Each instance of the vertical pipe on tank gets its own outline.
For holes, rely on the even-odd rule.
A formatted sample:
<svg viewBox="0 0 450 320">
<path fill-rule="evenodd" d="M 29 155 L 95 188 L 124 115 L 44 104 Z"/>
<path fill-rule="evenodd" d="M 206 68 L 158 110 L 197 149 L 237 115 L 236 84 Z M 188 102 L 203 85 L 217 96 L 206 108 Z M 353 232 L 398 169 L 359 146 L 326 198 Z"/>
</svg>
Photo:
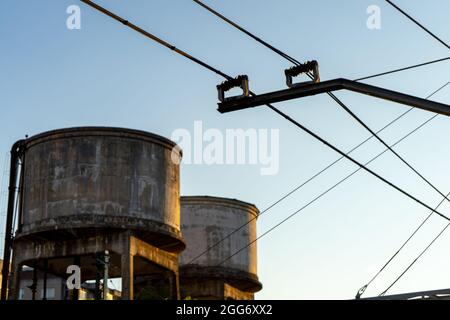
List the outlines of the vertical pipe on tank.
<svg viewBox="0 0 450 320">
<path fill-rule="evenodd" d="M 21 232 L 23 216 L 23 203 L 24 193 L 25 165 L 25 161 L 26 155 L 24 147 L 23 147 L 20 155 L 21 157 L 21 167 L 19 180 L 18 195 L 18 203 L 17 226 L 17 232 L 19 233 Z M 13 228 L 15 227 L 14 225 Z"/>
<path fill-rule="evenodd" d="M 44 259 L 44 268 L 43 285 L 43 295 L 42 300 L 47 300 L 47 284 L 48 266 L 48 259 Z"/>
<path fill-rule="evenodd" d="M 109 268 L 109 261 L 110 259 L 109 252 L 110 251 L 106 250 L 104 252 L 104 259 L 103 286 L 103 300 L 107 300 L 108 298 L 108 280 L 109 276 L 108 272 Z"/>
<path fill-rule="evenodd" d="M 7 294 L 8 283 L 10 263 L 13 233 L 14 207 L 16 197 L 17 181 L 19 161 L 23 153 L 25 142 L 25 140 L 19 140 L 11 147 L 10 175 L 8 193 L 7 219 L 6 221 L 5 236 L 4 249 L 2 273 L 1 293 L 0 300 L 6 300 Z"/>
</svg>

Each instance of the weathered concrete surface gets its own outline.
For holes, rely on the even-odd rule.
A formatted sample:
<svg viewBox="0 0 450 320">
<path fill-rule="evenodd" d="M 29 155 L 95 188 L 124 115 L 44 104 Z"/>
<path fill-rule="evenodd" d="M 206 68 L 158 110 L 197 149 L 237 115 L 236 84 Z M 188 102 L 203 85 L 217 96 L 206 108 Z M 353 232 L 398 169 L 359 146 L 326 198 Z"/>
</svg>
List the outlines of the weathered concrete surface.
<svg viewBox="0 0 450 320">
<path fill-rule="evenodd" d="M 184 281 L 182 286 L 182 290 L 183 294 L 181 298 L 184 299 L 188 297 L 203 300 L 254 300 L 254 294 L 250 292 L 243 291 L 239 289 L 228 284 L 222 280 L 216 279 L 198 279 L 188 281 Z"/>
<path fill-rule="evenodd" d="M 257 246 L 255 242 L 244 250 L 223 263 L 223 261 L 256 239 L 256 219 L 259 213 L 258 209 L 253 205 L 238 200 L 203 196 L 195 196 L 193 197 L 181 197 L 181 220 L 183 236 L 187 244 L 186 250 L 180 254 L 180 276 L 182 287 L 186 284 L 191 283 L 193 279 L 220 279 L 224 282 L 242 291 L 253 292 L 261 290 L 262 286 L 257 277 Z M 251 220 L 253 220 L 231 236 L 213 247 L 217 242 Z M 193 261 L 192 260 L 205 251 L 207 252 Z"/>
<path fill-rule="evenodd" d="M 181 158 L 180 152 L 172 153 L 175 144 L 167 139 L 145 132 L 126 129 L 94 127 L 57 130 L 41 134 L 28 139 L 26 145 L 23 209 L 19 238 L 37 234 L 43 238 L 56 231 L 64 237 L 60 230 L 67 231 L 77 237 L 83 236 L 84 230 L 104 228 L 109 229 L 126 229 L 139 231 L 139 236 L 149 242 L 172 251 L 181 251 L 184 247 L 180 232 L 179 165 L 172 161 L 172 157 Z"/>
<path fill-rule="evenodd" d="M 125 232 L 112 232 L 94 237 L 60 241 L 31 241 L 23 238 L 14 242 L 14 252 L 11 279 L 9 286 L 11 299 L 17 299 L 20 271 L 22 265 L 29 265 L 41 270 L 44 260 L 48 260 L 48 272 L 62 277 L 67 276 L 66 268 L 73 263 L 73 257 L 80 257 L 82 281 L 95 279 L 95 253 L 107 250 L 111 253 L 110 272 L 110 277 L 122 277 L 122 298 L 132 300 L 134 295 L 134 275 L 141 275 L 170 272 L 175 284 L 173 288 L 173 299 L 179 298 L 178 274 L 178 254 L 165 251 L 151 245 L 133 236 L 130 231 Z"/>
</svg>

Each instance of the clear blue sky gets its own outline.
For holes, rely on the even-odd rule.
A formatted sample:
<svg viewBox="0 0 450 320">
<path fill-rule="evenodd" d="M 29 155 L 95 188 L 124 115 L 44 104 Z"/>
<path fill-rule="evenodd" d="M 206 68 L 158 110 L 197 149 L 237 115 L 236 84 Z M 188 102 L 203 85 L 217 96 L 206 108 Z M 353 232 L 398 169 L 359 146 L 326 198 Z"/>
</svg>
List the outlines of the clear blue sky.
<svg viewBox="0 0 450 320">
<path fill-rule="evenodd" d="M 192 129 L 195 120 L 202 120 L 205 128 L 280 128 L 280 173 L 274 176 L 261 176 L 256 166 L 183 166 L 181 188 L 184 195 L 204 194 L 236 198 L 255 203 L 261 210 L 339 156 L 263 107 L 224 115 L 216 111 L 216 86 L 222 79 L 130 30 L 75 0 L 3 0 L 0 4 L 0 149 L 1 161 L 14 141 L 25 136 L 61 127 L 95 125 L 128 127 L 145 130 L 169 137 L 176 128 Z M 262 299 L 350 299 L 396 249 L 429 212 L 422 207 L 365 173 L 360 172 L 349 180 L 258 243 L 259 276 L 265 287 L 256 297 Z M 221 12 L 299 60 L 319 60 L 322 80 L 339 77 L 354 78 L 450 55 L 448 50 L 380 0 L 315 1 L 295 0 L 206 1 Z M 97 2 L 231 75 L 248 74 L 255 93 L 284 88 L 283 70 L 291 65 L 276 55 L 225 24 L 188 0 L 156 0 L 112 1 L 101 0 Z M 408 160 L 445 193 L 450 191 L 449 149 L 450 119 L 441 116 L 399 145 L 396 150 Z M 325 95 L 280 104 L 281 109 L 316 131 L 344 150 L 348 150 L 369 135 Z M 450 287 L 449 230 L 389 293 L 402 292 Z M 450 80 L 450 62 L 375 79 L 368 82 L 423 97 Z M 354 165 L 343 162 L 258 220 L 258 233 L 262 233 L 355 169 Z M 434 207 L 440 200 L 440 196 L 391 155 L 386 154 L 369 166 Z M 338 96 L 374 129 L 378 129 L 404 111 L 407 107 L 351 93 L 339 92 Z M 396 0 L 398 4 L 448 42 L 450 1 Z M 430 222 L 392 265 L 367 291 L 368 296 L 377 294 L 388 285 L 446 223 L 441 218 L 432 218 Z M 430 116 L 427 112 L 415 110 L 381 135 L 391 144 Z M 73 3 L 81 6 L 82 30 L 67 30 L 66 25 L 66 8 Z M 380 5 L 382 21 L 381 30 L 368 30 L 366 8 L 372 4 Z M 373 141 L 354 154 L 359 161 L 366 161 L 382 149 L 379 143 Z M 450 87 L 433 98 L 450 104 Z M 440 211 L 450 214 L 449 206 L 443 206 Z"/>
</svg>

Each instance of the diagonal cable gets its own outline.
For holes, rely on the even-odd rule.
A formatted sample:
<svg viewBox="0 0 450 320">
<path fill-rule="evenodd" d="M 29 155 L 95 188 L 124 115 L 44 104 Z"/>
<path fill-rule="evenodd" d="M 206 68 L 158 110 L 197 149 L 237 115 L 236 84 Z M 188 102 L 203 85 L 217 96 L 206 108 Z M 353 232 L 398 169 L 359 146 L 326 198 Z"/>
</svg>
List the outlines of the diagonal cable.
<svg viewBox="0 0 450 320">
<path fill-rule="evenodd" d="M 377 178 L 411 199 L 420 204 L 426 208 L 431 210 L 441 217 L 450 222 L 450 218 L 432 208 L 414 196 L 384 178 L 353 158 L 346 154 L 338 148 L 333 145 L 283 112 L 271 105 L 267 104 L 269 108 L 317 140 L 318 140 L 339 154 Z M 100 11 L 136 31 L 183 56 L 188 59 L 218 74 L 220 74 L 227 79 L 232 78 L 202 61 L 171 45 L 163 40 L 120 17 L 88 0 L 80 0 L 83 2 Z"/>
<path fill-rule="evenodd" d="M 442 44 L 448 49 L 450 49 L 450 46 L 444 41 L 440 38 L 434 33 L 432 32 L 422 24 L 410 15 L 403 10 L 392 1 L 388 0 L 385 0 L 385 1 L 397 10 L 414 23 L 423 30 L 430 35 L 435 39 Z"/>
<path fill-rule="evenodd" d="M 392 70 L 363 77 L 353 80 L 354 81 L 359 81 L 366 80 L 378 77 L 395 73 L 408 70 L 414 69 L 420 67 L 429 65 L 434 64 L 436 63 L 450 60 L 450 57 L 446 57 L 444 58 L 438 59 L 430 61 L 424 63 L 416 64 L 411 66 L 399 68 Z"/>
<path fill-rule="evenodd" d="M 299 190 L 339 162 L 345 158 L 342 156 L 337 159 L 326 166 L 300 184 L 277 200 L 260 212 L 259 216 L 255 216 L 219 240 L 208 247 L 203 251 L 189 261 L 188 265 L 197 260 L 205 254 L 223 242 L 255 220 L 259 217 L 264 214 L 275 206 L 279 203 L 293 194 Z M 414 109 L 413 106 L 395 118 L 376 132 L 379 133 L 383 131 L 390 126 Z M 357 149 L 373 138 L 373 136 L 370 136 L 364 140 L 347 152 L 347 154 L 350 154 Z M 430 98 L 450 84 L 450 82 L 447 82 L 427 96 L 426 99 Z M 438 115 L 434 115 L 433 118 Z"/>
<path fill-rule="evenodd" d="M 419 225 L 407 239 L 400 247 L 387 261 L 377 273 L 372 277 L 368 283 L 361 288 L 359 290 L 356 296 L 355 297 L 356 299 L 360 299 L 362 295 L 373 281 L 380 275 L 393 260 L 409 242 L 417 233 L 429 219 L 430 219 L 434 212 L 431 212 Z M 445 200 L 445 198 L 444 197 L 436 207 L 437 210 L 442 204 Z M 396 283 L 394 283 L 387 289 L 386 289 L 382 295 L 394 285 Z M 450 191 L 447 195 L 448 196 L 450 195 Z"/>
<path fill-rule="evenodd" d="M 353 118 L 381 143 L 393 154 L 419 177 L 441 196 L 445 198 L 450 202 L 450 199 L 447 198 L 445 194 L 440 191 L 432 182 L 423 175 L 399 154 L 395 150 L 391 149 L 387 143 L 375 132 L 359 117 L 345 104 L 332 92 L 327 92 L 328 95 L 345 111 Z M 204 8 L 227 23 L 241 31 L 263 45 L 297 66 L 301 64 L 299 61 L 280 50 L 276 48 L 239 25 L 205 4 L 199 0 L 192 0 L 197 4 Z M 310 73 L 306 74 L 311 78 L 314 78 Z"/>
<path fill-rule="evenodd" d="M 334 185 L 319 195 L 302 207 L 272 227 L 245 246 L 241 248 L 225 259 L 218 264 L 221 265 L 244 250 L 245 250 L 250 246 L 286 222 L 318 200 L 341 184 L 362 169 L 360 167 L 339 181 Z M 401 142 L 419 130 L 438 116 L 437 113 L 422 123 L 393 144 L 390 147 L 394 147 Z M 388 149 L 386 149 L 365 163 L 366 166 L 375 160 L 388 151 Z M 436 211 L 432 209 L 432 214 Z"/>
<path fill-rule="evenodd" d="M 429 250 L 431 246 L 435 243 L 450 225 L 450 223 L 448 223 L 440 232 L 427 246 L 414 260 L 394 281 L 394 282 L 389 285 L 379 296 L 382 296 L 386 294 L 388 290 L 392 288 L 411 268 L 423 255 L 425 252 Z"/>
</svg>

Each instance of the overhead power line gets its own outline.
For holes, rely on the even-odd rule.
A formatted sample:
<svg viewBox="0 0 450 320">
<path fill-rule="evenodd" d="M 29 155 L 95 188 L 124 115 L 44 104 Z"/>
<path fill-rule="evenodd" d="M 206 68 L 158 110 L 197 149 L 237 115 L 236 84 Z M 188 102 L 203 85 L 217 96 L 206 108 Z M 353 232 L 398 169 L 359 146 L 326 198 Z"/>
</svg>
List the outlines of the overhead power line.
<svg viewBox="0 0 450 320">
<path fill-rule="evenodd" d="M 88 5 L 110 17 L 118 21 L 124 25 L 145 36 L 165 47 L 190 60 L 213 72 L 227 79 L 232 79 L 232 78 L 213 67 L 194 57 L 182 50 L 181 50 L 167 42 L 156 36 L 148 32 L 125 19 L 124 19 L 108 10 L 93 2 L 88 0 L 79 0 Z"/>
<path fill-rule="evenodd" d="M 367 167 L 363 164 L 346 154 L 342 151 L 304 126 L 286 114 L 282 112 L 278 109 L 269 104 L 267 106 L 272 110 L 314 138 L 327 146 L 356 165 L 362 168 L 369 173 L 398 191 L 402 193 L 406 196 L 420 204 L 428 209 L 433 211 L 446 220 L 450 221 L 450 218 L 443 214 L 437 211 L 414 196 L 407 192 L 402 189 Z M 390 145 L 388 150 L 391 150 Z"/>
<path fill-rule="evenodd" d="M 448 195 L 444 195 L 441 191 L 437 189 L 434 185 L 407 162 L 397 153 L 393 150 L 375 133 L 363 122 L 344 104 L 333 94 L 329 93 L 330 97 L 334 100 L 346 111 L 384 145 L 390 150 L 405 164 L 423 180 L 442 196 L 445 198 L 440 202 L 442 203 L 446 198 L 448 201 Z M 256 36 L 224 16 L 198 0 L 192 0 L 209 11 L 231 25 L 270 49 L 294 64 L 299 65 L 299 62 L 295 59 Z M 450 59 L 450 57 L 431 61 L 397 69 L 357 79 L 354 81 L 359 81 L 408 70 L 435 63 L 445 61 Z M 430 215 L 426 218 L 393 256 L 388 261 L 376 275 L 371 280 L 367 285 L 359 290 L 359 297 L 365 290 L 386 267 L 421 228 L 431 216 L 434 212 L 433 210 Z M 295 212 L 290 216 L 269 230 L 260 237 L 264 236 L 295 215 L 338 185 L 335 185 L 309 203 L 298 211 Z M 248 245 L 221 262 L 220 265 L 227 261 L 240 252 L 248 247 Z M 438 91 L 449 84 L 447 83 L 436 91 Z M 258 240 L 257 239 L 249 244 L 250 245 Z M 407 112 L 412 111 L 411 107 Z M 340 183 L 346 180 L 345 177 Z M 312 75 L 308 76 L 312 79 Z M 324 171 L 320 171 L 319 174 L 323 172 Z"/>
<path fill-rule="evenodd" d="M 298 65 L 301 63 L 296 59 L 277 48 L 239 25 L 212 8 L 199 0 L 193 0 L 194 2 L 232 26 L 258 42 L 292 63 Z M 434 60 L 427 62 L 414 65 L 393 70 L 380 73 L 353 80 L 355 81 L 360 81 L 390 74 L 412 69 L 436 63 L 445 61 L 450 59 L 450 57 L 446 57 L 440 59 Z"/>
<path fill-rule="evenodd" d="M 377 273 L 371 278 L 369 282 L 360 289 L 359 290 L 355 298 L 359 299 L 366 290 L 373 282 L 386 268 L 393 260 L 403 249 L 409 242 L 417 233 L 431 217 L 434 213 L 435 212 L 431 212 L 419 225 L 399 248 L 387 261 Z M 436 209 L 438 209 L 445 200 L 445 198 L 443 198 L 437 206 Z M 450 192 L 446 195 L 449 196 Z M 390 287 L 383 293 L 384 294 Z"/>
<path fill-rule="evenodd" d="M 381 143 L 387 148 L 401 161 L 434 190 L 439 194 L 450 202 L 450 199 L 447 198 L 445 194 L 440 191 L 431 181 L 424 176 L 407 161 L 399 154 L 395 150 L 391 149 L 389 145 L 360 118 L 345 104 L 335 95 L 331 92 L 327 92 L 328 95 L 345 111 L 370 133 Z M 248 35 L 255 40 L 276 53 L 281 56 L 285 59 L 297 65 L 301 64 L 299 61 L 282 51 L 269 44 L 269 43 L 263 40 L 224 16 L 215 10 L 205 4 L 199 0 L 193 0 L 193 1 L 229 24 L 234 27 Z M 312 78 L 311 74 L 308 73 L 309 77 Z"/>
<path fill-rule="evenodd" d="M 429 244 L 407 268 L 395 279 L 393 283 L 392 283 L 379 295 L 382 296 L 397 283 L 410 269 L 435 242 L 444 232 L 450 225 L 448 223 L 441 231 Z M 441 39 L 422 24 L 415 19 L 390 0 L 386 0 L 387 4 L 388 3 L 397 10 L 413 22 L 422 29 L 447 48 L 450 49 L 450 46 L 446 42 Z"/>
<path fill-rule="evenodd" d="M 290 122 L 338 153 L 358 166 L 406 196 L 420 204 L 426 208 L 432 210 L 441 217 L 450 222 L 450 218 L 432 208 L 420 200 L 384 178 L 353 158 L 349 156 L 333 145 L 293 119 L 270 104 L 266 104 L 269 108 Z M 222 75 L 227 79 L 232 78 L 202 61 L 194 57 L 179 49 L 174 50 L 175 47 L 133 24 L 131 24 L 127 21 L 88 0 L 80 0 L 83 2 L 104 13 L 118 21 L 157 42 L 184 56 L 190 60 L 203 66 L 209 70 Z"/>
<path fill-rule="evenodd" d="M 384 72 L 356 79 L 353 81 L 359 81 L 366 80 L 378 77 L 395 73 L 412 69 L 441 62 L 445 61 L 450 60 L 450 57 L 446 57 L 440 59 L 429 61 L 424 63 L 416 64 L 411 66 L 405 67 L 400 68 Z"/>
<path fill-rule="evenodd" d="M 422 24 L 419 22 L 414 18 L 403 10 L 398 6 L 396 4 L 389 0 L 385 0 L 385 1 L 397 10 L 414 23 L 430 35 L 439 42 L 449 49 L 450 49 L 450 47 L 446 42 L 441 39 Z"/>
<path fill-rule="evenodd" d="M 345 157 L 341 156 L 323 168 L 301 183 L 277 200 L 261 211 L 259 215 L 253 217 L 245 223 L 235 229 L 224 237 L 220 239 L 207 248 L 202 252 L 190 260 L 189 264 L 190 264 L 198 259 L 227 239 L 267 212 L 281 202 L 299 190 L 325 172 L 339 162 Z M 386 129 L 399 120 L 414 109 L 413 106 L 392 120 L 376 132 L 380 133 Z M 370 136 L 364 140 L 354 147 L 347 152 L 347 154 L 350 154 L 357 149 L 373 138 L 373 136 Z M 427 100 L 450 84 L 450 82 L 443 85 L 426 97 Z M 437 115 L 437 114 L 432 117 L 434 119 Z M 381 155 L 389 149 L 386 149 Z"/>
<path fill-rule="evenodd" d="M 419 225 L 406 240 L 400 247 L 387 261 L 376 274 L 372 277 L 368 283 L 358 290 L 358 292 L 355 298 L 359 299 L 366 290 L 373 282 L 386 268 L 401 251 L 417 233 L 429 219 L 433 214 L 435 212 L 431 212 Z M 442 86 L 435 91 L 426 98 L 427 99 L 431 98 L 435 94 L 450 84 L 450 82 L 448 82 Z M 438 113 L 427 120 L 426 123 L 438 116 Z M 437 207 L 438 208 L 443 202 L 446 198 L 444 197 Z M 423 126 L 422 123 L 419 127 Z M 447 198 L 450 194 L 447 194 Z M 413 109 L 412 107 L 409 111 Z"/>
<path fill-rule="evenodd" d="M 250 246 L 258 240 L 266 235 L 305 209 L 328 193 L 362 169 L 360 167 L 318 196 L 304 206 L 270 229 L 253 241 L 251 242 L 220 262 L 219 265 L 224 263 Z M 324 168 L 276 201 L 260 213 L 260 216 L 280 202 L 285 199 L 325 171 L 345 157 L 342 156 Z M 434 211 L 431 212 L 431 213 L 414 232 L 394 255 L 373 278 L 366 286 L 360 289 L 359 295 L 361 295 L 365 290 L 387 266 L 420 229 L 426 221 L 430 218 Z M 258 217 L 253 217 L 246 223 L 242 225 L 229 234 L 212 245 L 189 262 L 190 264 L 224 241 L 253 221 Z M 436 118 L 439 114 L 435 114 L 408 133 L 391 146 L 391 148 L 395 146 Z M 379 130 L 378 133 L 382 131 L 399 119 L 414 109 L 412 107 L 406 111 Z M 428 99 L 449 85 L 450 82 L 447 83 L 441 86 L 425 98 Z M 369 161 L 365 163 L 366 166 L 388 151 L 390 149 L 386 149 L 380 153 Z M 373 137 L 371 136 L 350 150 L 347 154 L 349 154 L 358 148 Z"/>
<path fill-rule="evenodd" d="M 388 290 L 392 288 L 411 268 L 423 255 L 424 253 L 430 249 L 430 248 L 435 242 L 446 230 L 450 225 L 450 223 L 448 223 L 432 241 L 425 248 L 418 256 L 418 257 L 414 259 L 412 263 L 391 283 L 379 296 L 382 296 L 386 294 Z"/>
<path fill-rule="evenodd" d="M 192 0 L 212 13 L 257 41 L 291 62 L 298 65 L 298 61 L 251 33 L 237 24 L 198 0 Z M 331 98 L 337 102 L 346 111 L 362 125 L 385 146 L 389 149 L 404 163 L 444 198 L 441 203 L 446 199 L 448 200 L 448 195 L 445 195 L 440 191 L 429 181 L 392 149 L 382 140 L 344 104 L 333 94 L 329 94 Z M 436 60 L 407 67 L 397 69 L 354 80 L 359 81 L 407 70 L 443 61 L 450 59 L 450 57 Z M 388 261 L 369 283 L 359 291 L 359 295 L 362 294 L 367 287 L 387 266 L 427 221 L 435 211 L 432 211 L 430 215 L 426 218 L 400 248 Z M 272 228 L 262 235 L 263 236 L 267 234 L 299 212 L 298 210 L 295 213 Z M 240 250 L 231 256 L 222 261 L 220 264 L 222 264 L 230 259 L 242 250 Z M 323 193 L 316 198 L 300 210 L 300 211 L 323 195 L 325 194 Z M 336 185 L 326 191 L 331 191 Z M 448 83 L 443 86 L 444 88 Z M 412 108 L 408 110 L 409 112 Z"/>
<path fill-rule="evenodd" d="M 378 132 L 375 132 L 369 127 L 358 117 L 339 99 L 333 93 L 328 93 L 329 96 L 367 130 L 389 150 L 406 165 L 417 175 L 443 197 L 448 200 L 448 198 L 426 178 L 421 174 L 402 157 L 385 143 L 385 141 L 378 136 Z M 260 38 L 218 12 L 205 4 L 199 0 L 192 0 L 196 3 L 210 12 L 235 28 L 236 28 L 279 55 L 285 59 L 297 65 L 301 65 L 299 61 L 265 41 Z M 385 72 L 383 74 L 388 74 L 401 71 L 446 60 L 450 58 L 446 58 L 433 61 L 391 71 Z M 360 80 L 365 79 L 373 78 L 382 74 L 378 74 L 360 79 Z M 312 79 L 312 74 L 307 75 Z M 405 114 L 412 110 L 411 107 Z M 363 287 L 364 291 L 367 287 Z M 439 91 L 442 87 L 441 88 L 436 91 Z"/>
<path fill-rule="evenodd" d="M 360 167 L 339 181 L 334 185 L 328 189 L 299 209 L 269 229 L 252 241 L 220 262 L 219 265 L 221 265 L 244 250 L 245 250 L 254 243 L 258 241 L 262 238 L 270 233 L 295 216 L 315 202 L 334 189 L 355 174 L 363 168 Z M 397 145 L 404 140 L 419 130 L 438 116 L 438 114 L 435 114 L 408 133 L 391 145 L 391 149 Z M 390 150 L 386 148 L 385 150 L 375 156 L 365 163 L 366 166 Z M 433 209 L 432 213 L 436 212 Z M 450 82 L 446 84 L 450 84 Z"/>
<path fill-rule="evenodd" d="M 450 225 L 448 223 L 441 231 L 406 269 L 380 294 L 380 296 L 384 295 L 390 289 L 399 281 L 422 256 L 435 242 L 444 232 Z M 449 49 L 450 49 L 450 46 L 427 28 L 422 24 L 415 19 L 390 0 L 385 1 L 409 19 L 439 42 Z M 376 278 L 385 268 L 399 252 L 410 240 L 419 230 L 424 224 L 433 214 L 432 211 L 423 222 L 419 226 L 400 248 L 388 261 L 379 271 L 369 282 L 368 284 L 361 288 L 358 293 L 357 298 L 365 291 L 368 285 L 373 282 Z M 443 198 L 436 208 L 440 206 L 444 200 Z M 429 64 L 435 62 L 432 62 L 419 65 L 418 66 Z M 371 77 L 367 77 L 363 79 L 367 79 Z M 405 70 L 410 68 L 404 68 Z M 445 58 L 442 60 L 446 60 Z"/>
<path fill-rule="evenodd" d="M 280 50 L 274 47 L 260 38 L 254 35 L 227 18 L 211 8 L 207 6 L 200 1 L 195 0 L 193 1 L 219 17 L 246 34 L 264 45 L 294 64 L 300 64 L 299 61 L 289 56 Z M 289 196 L 307 183 L 311 181 L 343 158 L 342 157 L 337 160 L 294 189 L 271 205 L 260 213 L 261 215 Z M 190 263 L 195 261 L 206 253 L 243 228 L 256 218 L 251 218 L 248 222 L 234 230 L 229 234 L 215 243 L 197 256 L 192 259 Z M 150 35 L 151 38 L 173 50 L 175 47 L 157 38 Z M 214 68 L 209 68 L 207 65 L 207 68 L 218 74 L 227 78 L 223 73 Z M 429 64 L 445 60 L 450 58 L 450 57 L 441 59 L 416 66 L 418 66 Z M 182 55 L 189 58 L 197 63 L 196 59 L 187 54 L 182 51 Z M 373 135 L 350 151 L 349 153 L 353 151 L 373 137 Z M 114 18 L 114 15 L 111 15 L 99 8 L 99 10 Z M 148 36 L 147 32 L 136 31 Z M 401 117 L 413 109 L 412 108 L 401 115 Z M 129 26 L 136 30 L 135 25 Z M 127 21 L 118 17 L 116 17 L 120 20 Z M 385 129 L 386 127 L 377 132 L 378 133 Z M 126 21 L 125 25 L 130 22 Z M 393 121 L 397 121 L 400 117 Z M 374 75 L 369 78 L 375 77 Z M 409 69 L 414 67 L 408 67 Z M 406 71 L 406 68 L 402 69 Z"/>
<path fill-rule="evenodd" d="M 240 26 L 236 23 L 226 17 L 205 4 L 201 1 L 197 0 L 192 0 L 196 3 L 208 11 L 215 15 L 235 28 L 239 30 L 255 40 L 273 51 L 279 55 L 290 61 L 291 63 L 296 64 L 300 64 L 300 62 L 294 58 L 288 55 L 282 51 L 278 49 L 273 46 L 252 33 Z"/>
</svg>

